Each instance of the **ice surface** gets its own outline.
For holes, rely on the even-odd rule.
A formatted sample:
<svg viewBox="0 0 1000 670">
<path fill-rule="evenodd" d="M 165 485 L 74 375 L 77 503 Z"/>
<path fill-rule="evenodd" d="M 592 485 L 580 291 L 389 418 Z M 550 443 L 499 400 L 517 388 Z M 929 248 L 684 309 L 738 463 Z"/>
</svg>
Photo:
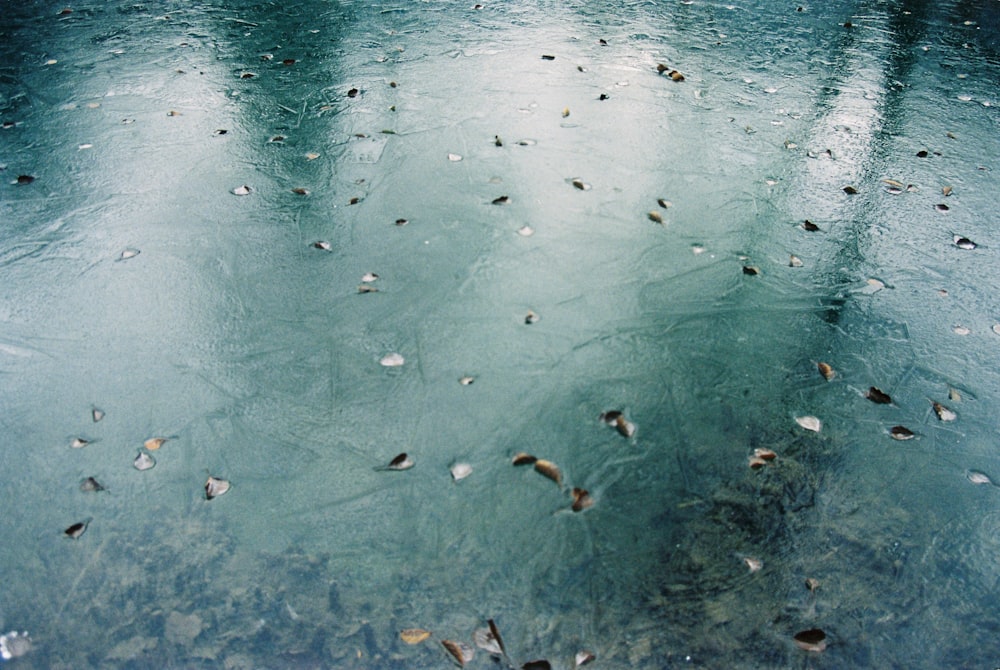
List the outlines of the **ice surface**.
<svg viewBox="0 0 1000 670">
<path fill-rule="evenodd" d="M 972 3 L 584 2 L 424 2 L 144 3 L 12 4 L 0 20 L 0 418 L 0 496 L 8 503 L 0 520 L 0 627 L 32 630 L 33 647 L 19 667 L 249 667 L 434 668 L 450 662 L 439 639 L 466 640 L 492 616 L 515 663 L 543 657 L 564 668 L 581 649 L 593 650 L 602 668 L 793 667 L 805 661 L 791 636 L 821 626 L 830 666 L 934 668 L 996 665 L 997 491 L 970 483 L 969 470 L 1000 477 L 995 444 L 1000 393 L 996 240 L 1000 3 Z M 510 460 L 522 450 L 559 465 L 563 487 Z M 131 466 L 144 439 L 171 434 L 148 473 Z M 208 503 L 203 488 L 208 473 L 232 482 L 232 492 Z M 597 417 L 622 410 L 637 431 L 627 438 Z M 397 634 L 408 627 L 434 631 L 433 640 L 410 647 Z M 746 459 L 762 446 L 778 453 L 769 466 L 752 471 Z M 61 529 L 92 516 L 86 536 L 68 542 Z M 594 506 L 572 513 L 572 487 L 588 490 Z M 876 406 L 863 397 L 870 385 L 890 393 L 893 404 Z M 402 451 L 416 464 L 404 472 L 381 468 Z M 459 462 L 475 473 L 455 486 L 449 468 Z M 83 495 L 78 482 L 91 475 L 107 490 Z M 377 293 L 357 291 L 366 273 L 378 274 Z M 795 424 L 804 415 L 822 419 L 819 434 Z M 957 420 L 940 422 L 931 402 L 953 409 Z M 896 424 L 917 434 L 904 443 L 889 437 Z M 820 360 L 837 370 L 829 382 L 816 371 Z M 406 365 L 379 365 L 393 351 Z M 87 449 L 67 446 L 84 433 Z M 765 567 L 749 574 L 748 555 Z"/>
</svg>

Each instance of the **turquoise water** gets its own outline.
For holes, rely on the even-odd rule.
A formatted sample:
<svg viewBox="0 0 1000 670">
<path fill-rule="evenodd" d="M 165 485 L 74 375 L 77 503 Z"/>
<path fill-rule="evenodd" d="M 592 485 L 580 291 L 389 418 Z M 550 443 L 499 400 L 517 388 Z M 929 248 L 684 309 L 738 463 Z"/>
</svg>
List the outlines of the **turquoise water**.
<svg viewBox="0 0 1000 670">
<path fill-rule="evenodd" d="M 297 0 L 276 4 L 90 2 L 8 5 L 0 19 L 0 465 L 1 632 L 29 631 L 33 647 L 10 667 L 448 668 L 441 639 L 466 641 L 493 617 L 516 667 L 535 658 L 570 669 L 577 651 L 594 652 L 593 668 L 997 667 L 1000 490 L 968 478 L 975 471 L 1000 481 L 996 239 L 1000 2 L 775 3 L 771 2 L 434 3 L 376 4 Z M 510 460 L 521 451 L 558 464 L 562 486 Z M 798 650 L 792 635 L 817 626 L 828 634 L 825 652 Z M 145 439 L 167 436 L 149 471 L 132 467 Z M 597 417 L 620 410 L 637 431 L 625 438 Z M 209 474 L 232 482 L 232 490 L 208 502 L 203 488 Z M 772 448 L 778 458 L 758 470 L 747 467 L 755 448 Z M 571 488 L 587 488 L 594 506 L 573 513 Z M 407 471 L 379 470 L 402 451 L 416 463 Z M 434 633 L 411 647 L 398 634 L 409 627 Z M 865 399 L 872 385 L 892 395 L 888 406 Z M 473 474 L 456 483 L 448 469 L 469 463 Z M 817 433 L 795 422 L 809 415 L 823 422 Z M 905 442 L 889 436 L 898 424 L 916 434 Z M 467 667 L 495 666 L 481 650 Z M 85 533 L 72 539 L 63 530 L 86 520 Z M 92 475 L 106 490 L 79 490 Z M 956 413 L 942 422 L 932 401 Z M 395 351 L 403 366 L 378 364 Z"/>
</svg>

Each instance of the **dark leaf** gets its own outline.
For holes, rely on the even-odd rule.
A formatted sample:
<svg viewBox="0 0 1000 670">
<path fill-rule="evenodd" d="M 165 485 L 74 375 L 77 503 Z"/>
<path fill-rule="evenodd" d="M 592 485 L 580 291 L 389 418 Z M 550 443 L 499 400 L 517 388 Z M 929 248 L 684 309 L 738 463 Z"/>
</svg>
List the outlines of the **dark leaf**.
<svg viewBox="0 0 1000 670">
<path fill-rule="evenodd" d="M 865 397 L 874 403 L 879 404 L 891 404 L 892 400 L 889 394 L 886 393 L 877 387 L 871 386 L 867 392 Z"/>
</svg>

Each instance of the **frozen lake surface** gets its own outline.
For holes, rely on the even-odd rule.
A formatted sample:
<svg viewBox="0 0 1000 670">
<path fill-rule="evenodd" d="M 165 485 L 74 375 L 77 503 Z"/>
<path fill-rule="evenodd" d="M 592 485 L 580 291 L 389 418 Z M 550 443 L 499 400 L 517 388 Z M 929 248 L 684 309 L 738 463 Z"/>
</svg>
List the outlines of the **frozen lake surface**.
<svg viewBox="0 0 1000 670">
<path fill-rule="evenodd" d="M 258 3 L 84 0 L 7 4 L 0 18 L 0 599 L 0 633 L 28 632 L 6 638 L 11 668 L 442 668 L 453 662 L 441 640 L 473 644 L 473 632 L 494 619 L 510 656 L 498 665 L 481 648 L 467 668 L 514 667 L 541 658 L 564 670 L 586 649 L 595 668 L 993 667 L 999 665 L 1000 495 L 1000 365 L 1000 178 L 1000 1 L 644 2 L 365 2 L 306 0 Z M 792 636 L 815 627 L 825 632 L 825 651 L 801 650 Z M 433 635 L 412 645 L 399 632 L 416 627 Z M 521 451 L 552 465 L 513 465 Z M 413 468 L 383 469 L 404 451 Z"/>
</svg>

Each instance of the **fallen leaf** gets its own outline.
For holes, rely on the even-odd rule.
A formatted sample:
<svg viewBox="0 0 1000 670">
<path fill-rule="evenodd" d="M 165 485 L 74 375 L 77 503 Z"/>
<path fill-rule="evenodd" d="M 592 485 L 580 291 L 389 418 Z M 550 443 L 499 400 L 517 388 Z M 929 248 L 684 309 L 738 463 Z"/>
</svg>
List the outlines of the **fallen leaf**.
<svg viewBox="0 0 1000 670">
<path fill-rule="evenodd" d="M 579 512 L 589 508 L 593 505 L 594 501 L 587 490 L 582 488 L 573 488 L 571 494 L 573 498 L 572 509 L 575 512 Z"/>
<path fill-rule="evenodd" d="M 566 117 L 570 116 L 570 111 L 568 107 L 566 107 L 562 110 L 561 114 L 563 118 L 568 118 Z"/>
<path fill-rule="evenodd" d="M 89 521 L 84 521 L 82 522 L 74 523 L 62 532 L 69 537 L 75 539 L 79 538 L 86 531 Z"/>
<path fill-rule="evenodd" d="M 817 367 L 821 375 L 828 381 L 833 379 L 836 373 L 830 365 L 824 362 L 818 362 Z"/>
<path fill-rule="evenodd" d="M 303 187 L 296 187 L 292 189 L 292 192 L 299 195 L 309 195 L 310 193 L 311 192 L 307 189 Z"/>
<path fill-rule="evenodd" d="M 953 421 L 957 418 L 957 414 L 943 405 L 937 402 L 932 402 L 933 409 L 940 421 L 947 422 Z"/>
<path fill-rule="evenodd" d="M 800 226 L 805 230 L 811 232 L 817 232 L 821 230 L 817 225 L 810 221 L 811 220 L 806 219 Z"/>
<path fill-rule="evenodd" d="M 635 434 L 636 430 L 635 424 L 627 420 L 623 415 L 619 415 L 615 420 L 614 424 L 617 431 L 624 437 L 631 437 Z"/>
<path fill-rule="evenodd" d="M 765 461 L 772 461 L 777 458 L 777 454 L 772 450 L 768 448 L 754 448 L 754 457 L 761 459 Z"/>
<path fill-rule="evenodd" d="M 813 578 L 807 578 L 805 581 L 805 585 L 807 589 L 811 592 L 815 592 L 819 587 L 820 583 L 817 579 Z"/>
<path fill-rule="evenodd" d="M 763 567 L 763 563 L 761 560 L 751 557 L 744 557 L 743 561 L 747 566 L 750 573 L 754 573 L 760 571 Z"/>
<path fill-rule="evenodd" d="M 473 636 L 473 640 L 476 646 L 490 654 L 496 656 L 500 656 L 504 653 L 497 639 L 489 628 L 479 628 L 474 631 Z"/>
<path fill-rule="evenodd" d="M 383 367 L 399 367 L 404 365 L 405 361 L 404 357 L 398 353 L 393 352 L 382 357 L 379 362 Z"/>
<path fill-rule="evenodd" d="M 94 423 L 101 421 L 105 417 L 105 413 L 102 409 L 94 408 L 92 410 L 92 419 Z"/>
<path fill-rule="evenodd" d="M 879 404 L 891 404 L 892 402 L 891 396 L 875 386 L 871 386 L 867 392 L 865 397 L 874 403 Z"/>
<path fill-rule="evenodd" d="M 856 187 L 850 185 L 843 187 L 843 189 L 842 189 L 846 194 L 850 195 L 854 195 L 858 193 L 858 191 Z"/>
<path fill-rule="evenodd" d="M 579 179 L 572 179 L 572 185 L 579 190 L 590 190 L 590 185 L 586 183 Z"/>
<path fill-rule="evenodd" d="M 118 259 L 119 261 L 128 259 L 133 258 L 140 254 L 140 250 L 132 248 L 127 248 L 120 253 Z"/>
<path fill-rule="evenodd" d="M 145 448 L 151 451 L 159 449 L 169 438 L 157 437 L 147 439 L 144 443 Z"/>
<path fill-rule="evenodd" d="M 35 179 L 35 177 L 30 175 L 19 175 L 16 179 L 16 185 L 26 185 L 32 183 Z"/>
<path fill-rule="evenodd" d="M 789 258 L 789 266 L 795 268 L 799 267 L 803 267 L 803 262 L 800 258 L 793 254 L 791 254 Z"/>
<path fill-rule="evenodd" d="M 595 660 L 596 656 L 592 652 L 586 651 L 579 651 L 575 656 L 574 663 L 574 667 L 578 668 L 586 664 Z"/>
<path fill-rule="evenodd" d="M 795 417 L 795 421 L 800 427 L 813 432 L 817 432 L 821 431 L 822 423 L 816 416 L 808 416 Z"/>
<path fill-rule="evenodd" d="M 459 481 L 467 477 L 472 474 L 473 470 L 472 466 L 466 463 L 457 463 L 450 467 L 450 471 L 454 481 Z"/>
<path fill-rule="evenodd" d="M 537 323 L 540 319 L 539 315 L 531 310 L 529 310 L 526 315 L 524 319 L 525 324 L 532 324 Z"/>
<path fill-rule="evenodd" d="M 459 383 L 464 386 L 467 386 L 473 384 L 475 380 L 475 378 L 471 376 L 464 376 L 459 379 Z"/>
<path fill-rule="evenodd" d="M 534 469 L 541 474 L 561 486 L 562 480 L 561 470 L 552 462 L 542 459 L 537 459 L 534 463 Z"/>
<path fill-rule="evenodd" d="M 155 466 L 155 461 L 152 456 L 145 452 L 140 452 L 135 459 L 133 463 L 134 467 L 138 470 L 143 471 L 150 469 Z"/>
<path fill-rule="evenodd" d="M 453 657 L 460 667 L 463 667 L 474 658 L 474 648 L 464 642 L 460 642 L 449 640 L 441 640 L 442 644 Z"/>
<path fill-rule="evenodd" d="M 942 187 L 942 194 L 947 197 L 951 195 L 953 191 L 952 187 L 948 185 Z"/>
<path fill-rule="evenodd" d="M 399 471 L 410 469 L 414 466 L 414 462 L 405 451 L 393 458 L 385 468 L 385 469 Z"/>
<path fill-rule="evenodd" d="M 231 191 L 234 195 L 241 196 L 249 195 L 253 190 L 250 186 L 246 185 L 242 185 L 232 189 Z"/>
<path fill-rule="evenodd" d="M 981 471 L 974 470 L 970 470 L 965 474 L 971 483 L 978 484 L 994 484 L 990 477 Z"/>
<path fill-rule="evenodd" d="M 80 490 L 86 492 L 97 492 L 105 490 L 105 487 L 100 484 L 94 477 L 88 477 L 82 481 L 80 485 Z"/>
<path fill-rule="evenodd" d="M 327 241 L 319 240 L 312 243 L 312 247 L 318 249 L 326 251 L 332 251 L 332 245 Z"/>
<path fill-rule="evenodd" d="M 826 649 L 826 634 L 821 629 L 815 628 L 797 632 L 794 637 L 795 644 L 801 649 L 812 652 L 821 652 Z"/>
<path fill-rule="evenodd" d="M 497 205 L 505 205 L 510 203 L 510 197 L 505 195 L 504 196 L 500 196 L 492 200 L 492 204 Z"/>
<path fill-rule="evenodd" d="M 525 465 L 532 465 L 537 462 L 538 459 L 532 455 L 528 454 L 524 452 L 518 452 L 512 459 L 512 464 L 516 466 Z"/>
<path fill-rule="evenodd" d="M 230 490 L 231 486 L 230 482 L 226 480 L 212 476 L 209 476 L 204 487 L 207 500 L 211 500 L 216 497 L 223 495 Z"/>
<path fill-rule="evenodd" d="M 528 237 L 534 235 L 534 229 L 527 225 L 525 225 L 520 228 L 517 231 L 518 234 L 523 237 Z"/>
<path fill-rule="evenodd" d="M 77 449 L 82 448 L 89 444 L 91 441 L 87 439 L 79 437 L 75 437 L 71 442 L 70 446 Z"/>
<path fill-rule="evenodd" d="M 664 221 L 662 214 L 659 212 L 654 210 L 649 212 L 647 216 L 652 221 L 656 223 L 662 224 Z"/>
<path fill-rule="evenodd" d="M 904 426 L 900 425 L 896 425 L 890 429 L 889 433 L 892 438 L 899 441 L 906 441 L 914 438 L 915 434 L 910 430 Z"/>
<path fill-rule="evenodd" d="M 429 631 L 417 628 L 410 629 L 405 629 L 400 632 L 400 637 L 406 644 L 413 645 L 419 644 L 427 639 L 431 636 L 431 632 Z"/>
<path fill-rule="evenodd" d="M 760 268 L 755 266 L 748 266 L 744 265 L 742 268 L 742 273 L 751 276 L 758 276 L 761 272 Z"/>
<path fill-rule="evenodd" d="M 955 235 L 953 238 L 953 243 L 958 247 L 965 250 L 972 250 L 976 249 L 978 245 L 974 242 L 968 238 L 963 236 Z"/>
</svg>

